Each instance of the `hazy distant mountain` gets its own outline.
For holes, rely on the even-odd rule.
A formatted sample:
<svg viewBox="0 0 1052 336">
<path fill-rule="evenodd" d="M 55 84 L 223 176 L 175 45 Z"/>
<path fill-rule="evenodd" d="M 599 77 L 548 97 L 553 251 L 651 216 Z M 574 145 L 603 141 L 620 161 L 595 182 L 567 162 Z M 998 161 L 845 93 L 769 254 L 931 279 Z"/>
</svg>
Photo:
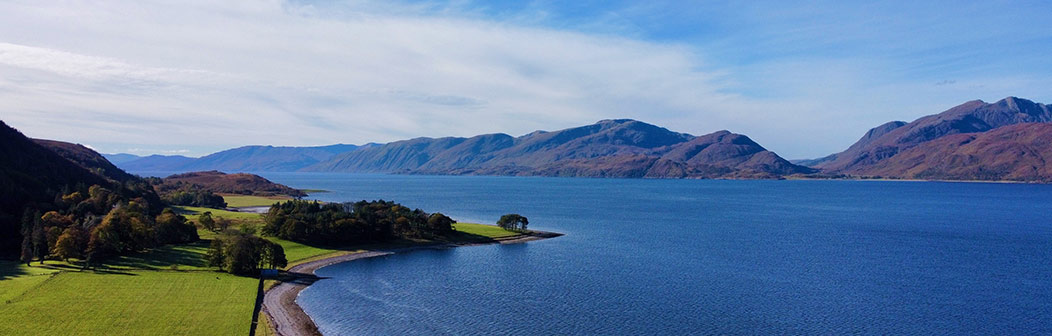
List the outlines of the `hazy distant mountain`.
<svg viewBox="0 0 1052 336">
<path fill-rule="evenodd" d="M 977 100 L 965 103 L 938 114 L 926 116 L 909 123 L 898 121 L 890 122 L 870 130 L 860 140 L 843 152 L 831 155 L 824 158 L 802 162 L 827 172 L 865 176 L 904 177 L 916 177 L 916 174 L 905 167 L 892 167 L 899 164 L 911 165 L 920 163 L 914 162 L 927 157 L 925 166 L 937 166 L 944 163 L 939 161 L 934 153 L 945 149 L 943 143 L 928 144 L 933 141 L 950 135 L 985 132 L 1007 126 L 1028 123 L 1040 123 L 1052 121 L 1052 110 L 1050 106 L 1014 97 L 1009 97 L 992 104 Z M 907 164 L 904 158 L 888 161 L 907 151 L 914 155 Z M 976 163 L 991 162 L 992 158 L 975 157 Z M 925 156 L 917 155 L 931 150 L 933 155 Z M 971 176 L 966 179 L 987 179 L 977 176 Z"/>
<path fill-rule="evenodd" d="M 103 156 L 110 162 L 114 164 L 119 164 L 136 160 L 143 158 L 137 155 L 121 153 L 119 154 L 100 154 Z"/>
<path fill-rule="evenodd" d="M 256 171 L 261 172 L 283 172 L 296 171 L 303 168 L 323 161 L 337 154 L 355 150 L 360 146 L 339 144 L 330 146 L 302 147 L 246 146 L 222 151 L 199 158 L 191 158 L 183 156 L 173 156 L 153 155 L 117 164 L 128 171 L 162 171 L 183 172 L 216 170 L 230 172 Z"/>
<path fill-rule="evenodd" d="M 196 159 L 179 155 L 149 155 L 135 160 L 124 162 L 114 163 L 126 171 L 138 172 L 145 171 L 184 171 L 184 167 Z"/>
<path fill-rule="evenodd" d="M 602 120 L 596 124 L 551 132 L 538 131 L 517 138 L 504 134 L 489 134 L 466 138 L 417 138 L 358 150 L 334 156 L 328 160 L 304 169 L 310 171 L 355 172 L 393 172 L 398 173 L 616 177 L 691 178 L 770 178 L 791 174 L 812 172 L 808 168 L 794 165 L 763 148 L 745 136 L 723 131 L 700 137 L 670 131 L 664 128 L 633 120 Z"/>
</svg>

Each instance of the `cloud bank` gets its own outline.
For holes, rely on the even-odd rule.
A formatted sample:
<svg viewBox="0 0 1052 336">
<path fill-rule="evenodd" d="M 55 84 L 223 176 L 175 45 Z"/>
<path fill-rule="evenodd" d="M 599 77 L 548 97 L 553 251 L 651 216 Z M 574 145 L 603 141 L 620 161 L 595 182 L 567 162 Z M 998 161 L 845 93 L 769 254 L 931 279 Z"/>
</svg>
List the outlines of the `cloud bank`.
<svg viewBox="0 0 1052 336">
<path fill-rule="evenodd" d="M 881 72 L 879 61 L 789 60 L 734 66 L 709 60 L 705 49 L 683 43 L 554 28 L 540 25 L 490 19 L 459 11 L 435 13 L 434 9 L 389 3 L 351 2 L 315 6 L 310 3 L 274 1 L 155 1 L 129 2 L 5 2 L 0 5 L 0 83 L 0 118 L 31 136 L 86 143 L 106 153 L 153 147 L 158 153 L 186 149 L 191 156 L 248 144 L 301 145 L 383 142 L 420 136 L 462 136 L 498 132 L 520 135 L 539 129 L 553 130 L 613 118 L 634 118 L 698 135 L 724 129 L 744 133 L 789 158 L 819 156 L 844 148 L 869 127 L 888 120 L 887 106 L 875 102 L 910 104 L 913 110 L 898 113 L 908 116 L 936 112 L 964 100 L 959 97 L 979 90 L 958 88 L 979 85 L 1001 89 L 1016 87 L 1027 78 L 972 82 L 965 78 L 946 78 L 938 87 L 930 80 L 881 84 L 858 80 Z M 942 99 L 931 101 L 893 99 L 897 94 L 939 91 Z M 750 92 L 747 86 L 779 87 L 778 94 Z"/>
</svg>

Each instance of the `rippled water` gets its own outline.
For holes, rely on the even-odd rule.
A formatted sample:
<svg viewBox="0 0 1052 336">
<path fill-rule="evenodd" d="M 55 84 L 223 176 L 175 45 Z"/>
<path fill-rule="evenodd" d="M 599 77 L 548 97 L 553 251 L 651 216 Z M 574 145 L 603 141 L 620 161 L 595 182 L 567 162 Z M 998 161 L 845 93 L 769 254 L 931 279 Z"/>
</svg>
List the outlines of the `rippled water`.
<svg viewBox="0 0 1052 336">
<path fill-rule="evenodd" d="M 383 198 L 431 211 L 441 211 L 463 221 L 493 222 L 502 214 L 515 211 L 530 218 L 531 228 L 567 233 L 564 237 L 522 244 L 419 251 L 335 265 L 317 271 L 324 279 L 303 291 L 298 301 L 327 335 L 552 334 L 863 334 L 1017 334 L 1052 333 L 1052 185 L 910 182 L 806 181 L 716 181 L 400 176 L 329 174 L 265 174 L 268 178 L 300 188 L 331 190 L 315 196 L 328 202 Z"/>
</svg>

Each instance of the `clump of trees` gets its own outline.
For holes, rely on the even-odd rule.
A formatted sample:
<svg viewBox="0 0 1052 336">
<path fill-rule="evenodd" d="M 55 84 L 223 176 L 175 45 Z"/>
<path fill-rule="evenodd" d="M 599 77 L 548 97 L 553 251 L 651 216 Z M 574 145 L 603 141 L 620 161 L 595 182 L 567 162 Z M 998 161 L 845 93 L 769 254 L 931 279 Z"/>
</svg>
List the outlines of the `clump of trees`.
<svg viewBox="0 0 1052 336">
<path fill-rule="evenodd" d="M 152 187 L 165 203 L 172 205 L 190 206 L 214 208 L 225 208 L 227 205 L 223 197 L 200 185 L 196 184 L 177 182 L 173 183 L 157 177 L 148 177 L 143 180 Z"/>
<path fill-rule="evenodd" d="M 520 231 L 526 231 L 529 223 L 527 218 L 518 214 L 507 214 L 502 216 L 497 222 L 497 226 L 507 230 Z"/>
<path fill-rule="evenodd" d="M 208 230 L 215 232 L 222 232 L 226 230 L 230 227 L 232 223 L 229 219 L 221 217 L 213 217 L 211 211 L 206 211 L 199 216 L 197 221 L 202 227 Z"/>
<path fill-rule="evenodd" d="M 186 218 L 167 209 L 151 205 L 147 197 L 129 198 L 123 194 L 98 185 L 60 193 L 55 198 L 55 203 L 46 205 L 52 209 L 42 213 L 38 206 L 25 209 L 22 219 L 22 236 L 21 261 L 28 263 L 34 260 L 44 261 L 49 258 L 66 260 L 70 258 L 86 259 L 90 262 L 96 258 L 114 254 L 139 251 L 161 244 L 193 242 L 199 239 L 195 226 L 187 222 Z"/>
<path fill-rule="evenodd" d="M 261 269 L 268 269 L 281 268 L 287 266 L 287 261 L 283 248 L 278 244 L 262 238 L 247 234 L 237 232 L 233 232 L 212 240 L 207 257 L 209 265 L 239 275 L 258 275 Z"/>
<path fill-rule="evenodd" d="M 222 196 L 216 194 L 209 191 L 196 188 L 185 188 L 161 194 L 162 199 L 169 204 L 175 205 L 216 208 L 225 208 L 227 204 Z"/>
<path fill-rule="evenodd" d="M 262 229 L 262 233 L 289 240 L 311 244 L 334 245 L 354 243 L 365 243 L 386 241 L 398 238 L 429 238 L 445 235 L 453 231 L 454 220 L 440 213 L 430 214 L 419 209 L 411 209 L 397 203 L 381 200 L 339 204 L 333 203 L 324 204 L 314 201 L 293 200 L 273 205 L 265 217 L 265 224 Z"/>
</svg>

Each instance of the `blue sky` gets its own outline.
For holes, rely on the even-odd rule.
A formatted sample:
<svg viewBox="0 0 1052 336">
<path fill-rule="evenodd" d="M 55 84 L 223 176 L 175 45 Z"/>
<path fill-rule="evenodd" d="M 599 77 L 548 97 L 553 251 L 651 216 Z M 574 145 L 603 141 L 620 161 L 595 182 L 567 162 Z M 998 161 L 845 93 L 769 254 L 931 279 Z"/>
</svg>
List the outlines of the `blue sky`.
<svg viewBox="0 0 1052 336">
<path fill-rule="evenodd" d="M 891 120 L 912 120 L 976 98 L 992 102 L 1010 95 L 1052 103 L 1052 25 L 1046 16 L 1052 9 L 1048 2 L 831 2 L 491 1 L 150 1 L 113 3 L 11 1 L 0 3 L 0 112 L 0 118 L 31 136 L 84 143 L 102 152 L 202 155 L 236 146 L 255 144 L 292 145 L 381 142 L 421 136 L 464 136 L 500 132 L 519 135 L 538 129 L 555 130 L 612 118 L 634 118 L 698 136 L 723 129 L 745 134 L 787 158 L 817 157 L 845 149 L 869 128 Z"/>
</svg>

